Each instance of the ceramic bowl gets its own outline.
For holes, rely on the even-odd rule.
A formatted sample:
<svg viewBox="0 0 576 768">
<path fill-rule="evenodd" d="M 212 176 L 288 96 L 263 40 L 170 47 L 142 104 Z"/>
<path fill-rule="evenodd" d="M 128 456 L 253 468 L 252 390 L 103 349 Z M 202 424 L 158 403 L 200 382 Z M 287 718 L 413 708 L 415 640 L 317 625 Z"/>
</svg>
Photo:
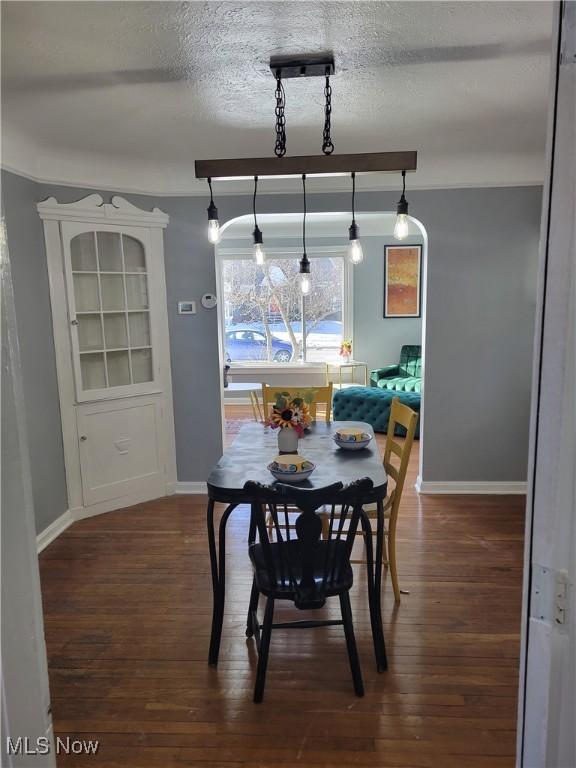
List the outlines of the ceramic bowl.
<svg viewBox="0 0 576 768">
<path fill-rule="evenodd" d="M 273 468 L 281 472 L 287 472 L 292 473 L 302 471 L 305 467 L 305 465 L 310 463 L 305 457 L 297 453 L 288 453 L 284 454 L 280 454 L 272 460 L 271 465 Z"/>
<path fill-rule="evenodd" d="M 305 482 L 316 468 L 314 463 L 304 459 L 297 464 L 287 464 L 283 461 L 282 466 L 279 466 L 276 460 L 272 462 L 268 465 L 268 469 L 279 482 L 288 483 L 296 483 Z M 283 456 L 279 458 L 285 460 L 287 456 Z"/>
<path fill-rule="evenodd" d="M 372 439 L 372 435 L 361 431 L 356 431 L 354 432 L 337 432 L 332 435 L 334 441 L 339 447 L 345 450 L 357 451 L 366 448 Z"/>
</svg>

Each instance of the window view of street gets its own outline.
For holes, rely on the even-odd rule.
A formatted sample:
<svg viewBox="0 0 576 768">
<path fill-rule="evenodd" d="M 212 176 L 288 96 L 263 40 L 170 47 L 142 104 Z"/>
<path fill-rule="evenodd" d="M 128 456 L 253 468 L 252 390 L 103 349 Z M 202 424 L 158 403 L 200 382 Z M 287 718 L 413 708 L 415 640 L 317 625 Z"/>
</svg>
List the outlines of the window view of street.
<svg viewBox="0 0 576 768">
<path fill-rule="evenodd" d="M 315 257 L 311 259 L 312 290 L 303 303 L 298 283 L 298 260 L 293 257 L 269 259 L 262 265 L 257 265 L 253 259 L 224 259 L 223 265 L 224 320 L 225 326 L 224 342 L 227 359 L 232 362 L 258 361 L 282 364 L 304 359 L 309 362 L 326 362 L 337 361 L 343 335 L 344 257 Z M 303 344 L 303 324 L 307 343 Z"/>
</svg>

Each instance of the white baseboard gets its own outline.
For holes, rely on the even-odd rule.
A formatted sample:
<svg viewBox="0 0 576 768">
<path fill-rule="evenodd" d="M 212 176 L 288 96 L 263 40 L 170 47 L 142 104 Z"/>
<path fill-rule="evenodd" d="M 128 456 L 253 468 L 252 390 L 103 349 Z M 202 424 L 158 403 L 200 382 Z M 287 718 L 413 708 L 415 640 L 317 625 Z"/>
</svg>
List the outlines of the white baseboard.
<svg viewBox="0 0 576 768">
<path fill-rule="evenodd" d="M 175 484 L 175 494 L 207 495 L 207 487 L 205 482 L 197 481 L 180 481 Z"/>
<path fill-rule="evenodd" d="M 419 475 L 415 485 L 416 491 L 421 494 L 450 495 L 458 494 L 465 495 L 477 494 L 478 495 L 521 495 L 526 494 L 527 486 L 527 482 L 517 481 L 506 482 L 480 481 L 448 481 L 444 482 L 430 481 L 423 481 Z"/>
<path fill-rule="evenodd" d="M 37 552 L 40 553 L 65 530 L 74 522 L 74 518 L 70 510 L 67 510 L 55 520 L 45 529 L 36 536 L 37 544 Z"/>
</svg>

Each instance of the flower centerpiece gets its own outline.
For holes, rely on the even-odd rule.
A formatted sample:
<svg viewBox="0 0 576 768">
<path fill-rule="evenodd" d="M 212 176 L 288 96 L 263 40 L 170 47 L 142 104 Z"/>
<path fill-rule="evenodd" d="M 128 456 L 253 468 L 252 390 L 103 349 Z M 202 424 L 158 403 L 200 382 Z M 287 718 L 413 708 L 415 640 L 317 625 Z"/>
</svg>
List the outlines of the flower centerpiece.
<svg viewBox="0 0 576 768">
<path fill-rule="evenodd" d="M 278 440 L 278 446 L 280 453 L 297 453 L 298 439 L 304 436 L 304 431 L 311 425 L 310 404 L 314 398 L 314 392 L 308 392 L 303 396 L 298 393 L 293 395 L 288 392 L 278 392 L 269 418 L 266 424 L 273 429 L 279 429 Z"/>
<path fill-rule="evenodd" d="M 350 360 L 352 353 L 352 340 L 342 340 L 340 347 L 340 351 L 339 353 L 345 362 L 347 362 Z"/>
</svg>

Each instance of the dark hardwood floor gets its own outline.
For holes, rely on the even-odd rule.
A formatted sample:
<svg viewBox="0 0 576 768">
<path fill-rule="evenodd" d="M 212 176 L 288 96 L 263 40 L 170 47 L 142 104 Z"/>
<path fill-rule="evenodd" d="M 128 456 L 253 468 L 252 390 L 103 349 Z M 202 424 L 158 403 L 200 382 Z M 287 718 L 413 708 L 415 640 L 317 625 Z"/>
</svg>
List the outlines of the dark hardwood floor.
<svg viewBox="0 0 576 768">
<path fill-rule="evenodd" d="M 254 766 L 394 766 L 398 768 L 511 768 L 514 762 L 522 564 L 524 498 L 519 496 L 419 497 L 413 489 L 418 462 L 416 442 L 400 515 L 398 545 L 401 588 L 411 591 L 397 608 L 387 580 L 383 608 L 390 671 L 377 675 L 373 659 L 363 574 L 359 572 L 351 595 L 366 690 L 363 700 L 353 694 L 343 634 L 339 627 L 273 633 L 264 704 L 251 703 L 256 657 L 253 641 L 247 641 L 244 632 L 251 576 L 246 553 L 247 510 L 231 519 L 227 603 L 219 668 L 207 667 L 211 607 L 210 574 L 205 531 L 205 498 L 178 495 L 75 523 L 41 554 L 40 559 L 55 734 L 100 741 L 96 756 L 59 756 L 59 766 L 153 767 Z M 231 434 L 249 414 L 248 409 L 238 405 L 229 413 Z M 278 610 L 278 619 L 296 611 L 284 607 Z"/>
</svg>

